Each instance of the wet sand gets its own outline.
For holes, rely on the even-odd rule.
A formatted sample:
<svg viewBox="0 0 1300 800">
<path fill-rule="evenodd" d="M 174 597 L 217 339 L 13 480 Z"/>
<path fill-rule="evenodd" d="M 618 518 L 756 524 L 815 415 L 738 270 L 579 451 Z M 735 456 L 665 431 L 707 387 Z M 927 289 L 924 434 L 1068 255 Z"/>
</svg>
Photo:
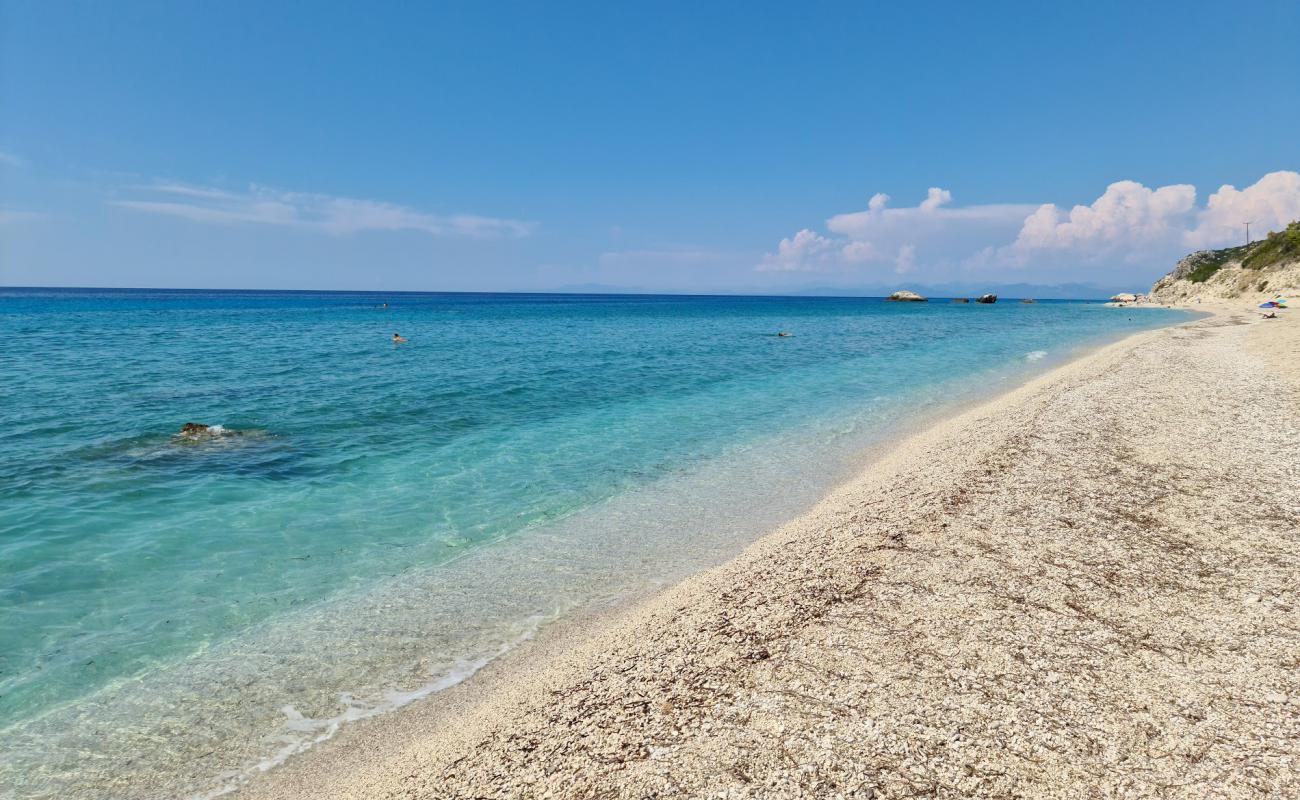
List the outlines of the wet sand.
<svg viewBox="0 0 1300 800">
<path fill-rule="evenodd" d="M 242 789 L 239 798 L 650 797 L 1300 797 L 1300 426 L 1300 310 L 1269 321 L 1237 304 L 1185 325 L 1134 335 L 904 440 L 802 517 L 768 535 L 736 559 L 629 607 L 573 620 L 451 690 L 390 715 L 356 724 Z"/>
</svg>

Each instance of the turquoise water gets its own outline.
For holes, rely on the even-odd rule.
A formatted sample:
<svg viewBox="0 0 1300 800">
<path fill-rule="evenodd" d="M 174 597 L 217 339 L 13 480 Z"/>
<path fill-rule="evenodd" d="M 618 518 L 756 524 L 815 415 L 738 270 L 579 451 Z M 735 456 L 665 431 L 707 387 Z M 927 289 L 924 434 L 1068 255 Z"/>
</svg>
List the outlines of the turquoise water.
<svg viewBox="0 0 1300 800">
<path fill-rule="evenodd" d="M 920 413 L 995 390 L 1106 338 L 1185 319 L 1179 312 L 1077 303 L 892 304 L 873 299 L 419 294 L 0 290 L 0 742 L 0 784 L 21 797 L 173 796 L 215 790 L 328 734 L 342 722 L 384 710 L 456 681 L 559 615 L 664 582 L 723 558 L 803 508 L 854 467 L 862 449 Z M 189 421 L 221 426 L 225 434 L 192 443 L 173 437 Z"/>
</svg>

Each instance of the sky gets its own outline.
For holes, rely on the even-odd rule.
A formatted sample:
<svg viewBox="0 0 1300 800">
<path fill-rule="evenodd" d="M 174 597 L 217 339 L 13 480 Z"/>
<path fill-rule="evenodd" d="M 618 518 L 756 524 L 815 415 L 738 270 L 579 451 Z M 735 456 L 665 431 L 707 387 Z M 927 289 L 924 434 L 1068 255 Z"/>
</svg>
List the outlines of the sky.
<svg viewBox="0 0 1300 800">
<path fill-rule="evenodd" d="M 1300 3 L 1294 2 L 899 3 L 576 3 L 82 2 L 0 0 L 0 285 L 487 291 L 853 292 L 927 286 L 993 287 L 1010 283 L 1143 289 L 1191 250 L 1242 243 L 1247 220 L 1255 236 L 1300 217 Z"/>
</svg>

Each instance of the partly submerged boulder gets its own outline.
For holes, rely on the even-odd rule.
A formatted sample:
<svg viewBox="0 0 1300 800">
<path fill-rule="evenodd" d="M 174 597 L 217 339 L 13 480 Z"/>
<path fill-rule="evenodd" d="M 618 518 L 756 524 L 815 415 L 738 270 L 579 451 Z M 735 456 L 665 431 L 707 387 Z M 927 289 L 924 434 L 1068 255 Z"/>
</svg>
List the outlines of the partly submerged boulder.
<svg viewBox="0 0 1300 800">
<path fill-rule="evenodd" d="M 1032 298 L 1024 298 L 1019 301 L 1023 304 L 1035 304 L 1038 302 Z"/>
<path fill-rule="evenodd" d="M 996 294 L 984 294 L 977 298 L 976 302 L 983 304 L 991 304 L 996 303 L 998 298 Z"/>
<path fill-rule="evenodd" d="M 969 298 L 953 298 L 951 302 L 956 303 L 965 304 L 969 303 Z"/>
<path fill-rule="evenodd" d="M 268 443 L 281 439 L 265 429 L 251 428 L 227 428 L 220 424 L 210 425 L 199 423 L 186 423 L 170 440 L 170 445 L 186 447 L 201 447 L 206 448 L 210 446 L 231 447 L 253 446 L 262 443 Z"/>
<path fill-rule="evenodd" d="M 222 425 L 209 425 L 202 423 L 187 422 L 181 426 L 180 431 L 176 434 L 176 438 L 188 440 L 202 440 L 222 437 L 229 433 Z"/>
<path fill-rule="evenodd" d="M 892 293 L 887 299 L 889 301 L 914 302 L 925 302 L 929 299 L 914 292 L 903 290 Z"/>
<path fill-rule="evenodd" d="M 1110 298 L 1110 302 L 1121 303 L 1128 303 L 1135 302 L 1139 299 L 1139 295 L 1128 293 L 1120 293 Z"/>
</svg>

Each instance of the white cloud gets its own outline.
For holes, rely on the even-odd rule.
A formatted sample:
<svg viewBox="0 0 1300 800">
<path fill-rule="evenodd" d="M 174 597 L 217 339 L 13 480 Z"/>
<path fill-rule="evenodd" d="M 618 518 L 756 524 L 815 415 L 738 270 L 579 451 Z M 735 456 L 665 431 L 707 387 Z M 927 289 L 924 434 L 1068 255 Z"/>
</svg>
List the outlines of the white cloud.
<svg viewBox="0 0 1300 800">
<path fill-rule="evenodd" d="M 851 241 L 842 246 L 841 253 L 843 260 L 849 263 L 861 263 L 879 259 L 879 254 L 876 248 L 871 242 L 863 241 Z"/>
<path fill-rule="evenodd" d="M 1027 217 L 1014 243 L 998 250 L 998 256 L 1009 263 L 1022 265 L 1049 257 L 1056 261 L 1088 263 L 1105 259 L 1144 264 L 1177 258 L 1188 249 L 1214 248 L 1244 242 L 1244 223 L 1250 220 L 1253 239 L 1261 237 L 1269 230 L 1278 230 L 1300 217 L 1300 173 L 1289 171 L 1271 172 L 1241 191 L 1227 184 L 1211 195 L 1203 208 L 1197 209 L 1195 187 L 1183 183 L 1152 189 L 1132 180 L 1113 183 L 1090 205 L 1077 205 L 1066 215 L 1054 204 L 1044 204 Z"/>
<path fill-rule="evenodd" d="M 0 164 L 11 167 L 21 167 L 25 166 L 27 162 L 22 158 L 14 154 L 0 150 Z"/>
<path fill-rule="evenodd" d="M 799 231 L 792 237 L 782 239 L 779 243 L 776 254 L 766 254 L 757 268 L 760 271 L 813 271 L 832 259 L 836 248 L 835 242 L 806 228 Z"/>
<path fill-rule="evenodd" d="M 909 244 L 905 244 L 900 247 L 897 255 L 895 259 L 895 272 L 900 275 L 910 272 L 915 268 L 916 256 L 916 249 L 914 245 Z"/>
<path fill-rule="evenodd" d="M 160 183 L 139 189 L 146 198 L 113 201 L 112 205 L 142 212 L 174 216 L 202 223 L 227 224 L 254 224 L 290 227 L 339 235 L 368 231 L 420 231 L 433 236 L 461 236 L 475 238 L 519 238 L 535 230 L 535 223 L 465 214 L 435 215 L 390 203 L 309 193 L 289 192 L 254 186 L 245 192 L 233 192 L 214 188 L 172 183 Z"/>
<path fill-rule="evenodd" d="M 1195 248 L 1219 247 L 1245 241 L 1245 222 L 1251 222 L 1250 230 L 1253 239 L 1262 238 L 1268 231 L 1282 230 L 1289 222 L 1300 219 L 1300 173 L 1289 171 L 1279 171 L 1267 174 L 1252 185 L 1240 190 L 1226 184 L 1209 197 L 1205 208 L 1198 214 L 1195 228 L 1186 232 L 1183 240 L 1187 246 Z"/>
<path fill-rule="evenodd" d="M 947 190 L 935 187 L 932 187 L 927 190 L 927 198 L 919 204 L 919 210 L 927 212 L 932 211 L 951 202 L 952 198 L 951 192 Z"/>
<path fill-rule="evenodd" d="M 827 220 L 826 227 L 833 237 L 805 229 L 779 243 L 776 252 L 767 254 L 757 268 L 761 271 L 824 271 L 865 264 L 893 265 L 896 272 L 912 271 L 918 264 L 956 264 L 973 250 L 1007 241 L 1033 209 L 1033 205 L 1001 204 L 952 207 L 953 193 L 943 188 L 931 187 L 922 201 L 915 207 L 889 208 L 890 197 L 882 192 L 872 195 L 866 210 L 836 215 Z"/>
<path fill-rule="evenodd" d="M 1180 184 L 1151 189 L 1137 182 L 1125 180 L 1110 184 L 1102 195 L 1090 205 L 1076 205 L 1066 214 L 1054 204 L 1043 204 L 1026 218 L 1016 240 L 1002 252 L 1013 262 L 1024 263 L 1035 254 L 1046 252 L 1063 253 L 1086 260 L 1118 255 L 1130 261 L 1167 247 L 1181 236 L 1190 220 L 1195 205 L 1196 191 L 1192 185 Z"/>
<path fill-rule="evenodd" d="M 1185 183 L 1151 188 L 1130 179 L 1111 183 L 1097 199 L 1065 210 L 1053 203 L 953 206 L 952 192 L 932 186 L 915 207 L 892 208 L 888 194 L 873 194 L 865 210 L 835 215 L 826 221 L 826 234 L 807 228 L 784 240 L 756 266 L 759 271 L 846 271 L 860 265 L 933 279 L 970 279 L 976 276 L 1023 280 L 1025 267 L 1050 267 L 1056 279 L 1072 271 L 1076 279 L 1130 280 L 1140 273 L 1142 281 L 1165 270 L 1190 249 L 1240 244 L 1245 233 L 1242 223 L 1250 220 L 1253 239 L 1300 218 L 1300 172 L 1273 171 L 1241 190 L 1227 184 L 1211 194 L 1203 207 L 1198 207 L 1196 187 Z"/>
</svg>

